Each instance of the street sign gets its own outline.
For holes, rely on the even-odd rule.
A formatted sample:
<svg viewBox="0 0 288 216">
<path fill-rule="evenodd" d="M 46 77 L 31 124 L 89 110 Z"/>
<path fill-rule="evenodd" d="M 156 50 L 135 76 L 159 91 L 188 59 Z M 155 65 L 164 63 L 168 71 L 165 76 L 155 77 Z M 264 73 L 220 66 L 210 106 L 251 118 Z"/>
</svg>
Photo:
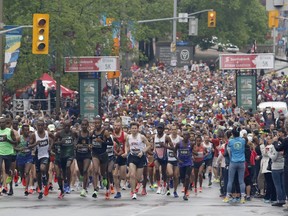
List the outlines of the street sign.
<svg viewBox="0 0 288 216">
<path fill-rule="evenodd" d="M 181 23 L 185 23 L 183 22 L 187 23 L 188 21 L 188 13 L 179 13 L 178 18 L 179 16 L 178 22 Z"/>
<path fill-rule="evenodd" d="M 287 11 L 288 9 L 288 0 L 266 0 L 266 11 L 276 10 L 283 11 Z"/>
<path fill-rule="evenodd" d="M 117 56 L 98 56 L 96 57 L 65 57 L 65 72 L 101 72 L 118 71 L 120 70 L 120 66 L 119 57 Z"/>
<path fill-rule="evenodd" d="M 274 67 L 274 54 L 270 53 L 264 53 L 262 54 L 223 54 L 219 55 L 220 60 L 219 58 L 220 69 L 273 69 Z"/>
</svg>

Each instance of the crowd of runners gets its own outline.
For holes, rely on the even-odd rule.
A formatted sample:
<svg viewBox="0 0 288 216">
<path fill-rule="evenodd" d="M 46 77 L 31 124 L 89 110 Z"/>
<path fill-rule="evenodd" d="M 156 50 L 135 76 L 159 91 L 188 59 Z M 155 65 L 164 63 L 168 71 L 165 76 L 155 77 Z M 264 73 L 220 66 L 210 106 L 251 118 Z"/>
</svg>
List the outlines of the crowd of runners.
<svg viewBox="0 0 288 216">
<path fill-rule="evenodd" d="M 188 70 L 179 69 L 167 70 L 153 66 L 135 70 L 130 78 L 123 78 L 119 87 L 121 95 L 115 94 L 114 87 L 105 87 L 102 96 L 107 100 L 107 108 L 104 114 L 90 119 L 69 115 L 69 111 L 58 114 L 47 114 L 40 111 L 21 113 L 14 117 L 8 113 L 0 117 L 0 164 L 1 194 L 13 195 L 13 188 L 19 184 L 23 185 L 25 197 L 37 192 L 39 200 L 48 195 L 50 191 L 59 189 L 59 199 L 63 198 L 65 194 L 76 193 L 78 189 L 81 197 L 88 197 L 88 187 L 93 189 L 91 196 L 96 199 L 100 190 L 105 190 L 105 198 L 121 199 L 123 190 L 131 190 L 131 199 L 137 199 L 138 193 L 144 196 L 153 191 L 158 194 L 177 197 L 182 196 L 184 200 L 188 200 L 191 193 L 197 194 L 203 191 L 203 179 L 207 180 L 207 187 L 217 185 L 224 202 L 233 203 L 244 203 L 254 198 L 262 198 L 264 202 L 281 207 L 285 204 L 288 191 L 288 148 L 286 113 L 282 110 L 275 113 L 273 107 L 253 112 L 236 106 L 235 71 L 218 71 L 213 61 L 209 65 L 194 62 Z M 270 73 L 257 76 L 257 101 L 287 101 L 287 76 Z"/>
</svg>

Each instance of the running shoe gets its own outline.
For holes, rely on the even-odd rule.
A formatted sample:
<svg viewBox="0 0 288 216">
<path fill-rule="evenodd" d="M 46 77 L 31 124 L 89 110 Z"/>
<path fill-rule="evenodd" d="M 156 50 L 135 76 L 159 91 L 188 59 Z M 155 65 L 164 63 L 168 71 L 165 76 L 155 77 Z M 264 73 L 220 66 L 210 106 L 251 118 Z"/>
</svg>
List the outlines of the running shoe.
<svg viewBox="0 0 288 216">
<path fill-rule="evenodd" d="M 147 192 L 145 188 L 142 188 L 141 196 L 142 195 L 143 196 L 147 195 Z"/>
<path fill-rule="evenodd" d="M 122 198 L 121 197 L 121 193 L 119 192 L 118 191 L 114 197 L 116 199 Z"/>
<path fill-rule="evenodd" d="M 39 192 L 38 197 L 38 199 L 42 199 L 43 197 L 43 192 Z"/>
<path fill-rule="evenodd" d="M 169 196 L 171 195 L 170 190 L 167 190 L 166 195 Z"/>
<path fill-rule="evenodd" d="M 10 184 L 12 180 L 12 177 L 10 176 L 9 175 L 6 179 L 6 184 Z"/>
<path fill-rule="evenodd" d="M 188 201 L 188 198 L 185 194 L 183 197 L 183 200 Z"/>
<path fill-rule="evenodd" d="M 102 183 L 105 188 L 108 184 L 108 182 L 106 178 L 103 178 Z"/>
<path fill-rule="evenodd" d="M 108 200 L 110 199 L 110 192 L 108 190 L 105 194 L 105 199 Z"/>
<path fill-rule="evenodd" d="M 140 183 L 137 183 L 135 190 L 135 193 L 138 193 L 139 189 L 140 189 L 141 185 Z"/>
<path fill-rule="evenodd" d="M 64 193 L 60 192 L 58 196 L 58 199 L 62 200 L 64 197 Z"/>
<path fill-rule="evenodd" d="M 121 189 L 124 190 L 126 190 L 126 185 L 123 185 Z"/>
<path fill-rule="evenodd" d="M 241 197 L 240 202 L 242 204 L 246 203 L 245 202 L 245 198 L 243 197 Z"/>
<path fill-rule="evenodd" d="M 49 183 L 49 190 L 52 191 L 53 191 L 53 187 L 52 183 Z"/>
<path fill-rule="evenodd" d="M 83 188 L 80 194 L 81 197 L 86 197 L 87 195 L 85 188 L 84 190 Z"/>
<path fill-rule="evenodd" d="M 133 193 L 132 198 L 134 200 L 138 199 L 137 198 L 137 194 L 135 193 Z"/>
<path fill-rule="evenodd" d="M 49 192 L 49 187 L 48 186 L 44 186 L 44 195 L 47 196 L 48 196 Z"/>
<path fill-rule="evenodd" d="M 54 177 L 54 183 L 57 183 L 58 181 L 56 174 Z"/>
<path fill-rule="evenodd" d="M 13 196 L 14 193 L 12 188 L 10 188 L 10 190 L 8 194 L 6 195 L 10 196 Z"/>
<path fill-rule="evenodd" d="M 213 182 L 218 183 L 220 182 L 220 179 L 216 178 L 213 180 Z"/>
<path fill-rule="evenodd" d="M 115 191 L 113 185 L 112 186 L 111 184 L 110 189 L 111 194 L 115 194 Z"/>
<path fill-rule="evenodd" d="M 167 191 L 166 187 L 161 187 L 161 195 L 165 195 L 166 193 L 166 189 Z"/>
<path fill-rule="evenodd" d="M 223 200 L 224 203 L 228 203 L 232 202 L 232 197 L 226 196 Z"/>
<path fill-rule="evenodd" d="M 202 193 L 202 187 L 199 187 L 199 193 Z"/>
<path fill-rule="evenodd" d="M 92 195 L 93 198 L 97 198 L 98 196 L 97 191 L 94 190 L 93 194 Z"/>
<path fill-rule="evenodd" d="M 249 196 L 247 196 L 246 199 L 246 201 L 251 201 L 251 197 Z"/>
<path fill-rule="evenodd" d="M 22 179 L 22 186 L 24 186 L 25 188 L 26 184 L 26 178 L 24 176 Z"/>
<path fill-rule="evenodd" d="M 208 187 L 211 187 L 212 186 L 212 182 L 210 181 L 209 180 Z"/>
<path fill-rule="evenodd" d="M 153 185 L 151 185 L 148 187 L 152 190 L 150 191 L 155 191 L 155 189 Z"/>
<path fill-rule="evenodd" d="M 13 179 L 14 183 L 18 183 L 19 177 L 18 173 L 16 172 Z"/>
<path fill-rule="evenodd" d="M 29 190 L 29 194 L 34 194 L 34 192 L 33 188 L 30 188 Z"/>
<path fill-rule="evenodd" d="M 176 191 L 173 192 L 174 198 L 178 198 L 179 197 Z"/>
<path fill-rule="evenodd" d="M 153 186 L 154 188 L 158 188 L 158 184 L 156 183 L 154 183 Z"/>
<path fill-rule="evenodd" d="M 188 189 L 185 195 L 188 197 L 189 197 L 189 194 L 190 196 Z M 196 193 L 196 195 L 197 195 L 197 194 Z"/>
<path fill-rule="evenodd" d="M 3 187 L 2 192 L 3 194 L 7 194 L 8 190 L 8 188 L 7 187 Z"/>
<path fill-rule="evenodd" d="M 66 188 L 66 189 L 65 193 L 68 194 L 72 193 L 71 192 L 71 190 L 69 184 Z"/>
<path fill-rule="evenodd" d="M 25 189 L 24 195 L 27 196 L 29 195 L 28 189 Z"/>
<path fill-rule="evenodd" d="M 161 187 L 158 187 L 156 194 L 161 194 Z"/>
</svg>

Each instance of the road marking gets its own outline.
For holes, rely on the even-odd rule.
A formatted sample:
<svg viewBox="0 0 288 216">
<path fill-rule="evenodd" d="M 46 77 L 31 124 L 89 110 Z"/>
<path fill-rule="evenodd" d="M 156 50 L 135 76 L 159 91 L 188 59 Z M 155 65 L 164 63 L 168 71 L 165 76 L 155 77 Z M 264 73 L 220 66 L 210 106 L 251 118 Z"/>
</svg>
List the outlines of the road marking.
<svg viewBox="0 0 288 216">
<path fill-rule="evenodd" d="M 160 207 L 161 206 L 157 206 L 157 207 L 146 209 L 137 213 L 132 214 L 129 216 L 137 216 L 145 213 L 149 211 L 151 211 Z"/>
</svg>

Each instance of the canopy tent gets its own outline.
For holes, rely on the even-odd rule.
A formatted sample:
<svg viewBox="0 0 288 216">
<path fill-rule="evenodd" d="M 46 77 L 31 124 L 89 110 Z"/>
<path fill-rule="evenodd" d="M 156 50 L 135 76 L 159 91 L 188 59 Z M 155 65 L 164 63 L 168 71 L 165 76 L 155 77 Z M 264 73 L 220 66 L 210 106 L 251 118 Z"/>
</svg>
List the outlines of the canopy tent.
<svg viewBox="0 0 288 216">
<path fill-rule="evenodd" d="M 32 88 L 36 89 L 36 86 L 37 80 L 42 80 L 42 83 L 45 88 L 45 93 L 47 97 L 48 91 L 48 90 L 52 88 L 52 86 L 55 86 L 56 89 L 56 82 L 48 73 L 44 73 L 39 79 L 34 80 L 32 84 L 16 91 L 16 95 L 19 96 L 24 92 L 25 92 L 27 88 L 31 86 Z M 72 90 L 68 88 L 63 86 L 64 85 L 60 85 L 61 88 L 60 93 L 61 97 L 65 98 L 70 97 L 70 98 L 74 98 L 74 97 L 77 92 Z"/>
</svg>

